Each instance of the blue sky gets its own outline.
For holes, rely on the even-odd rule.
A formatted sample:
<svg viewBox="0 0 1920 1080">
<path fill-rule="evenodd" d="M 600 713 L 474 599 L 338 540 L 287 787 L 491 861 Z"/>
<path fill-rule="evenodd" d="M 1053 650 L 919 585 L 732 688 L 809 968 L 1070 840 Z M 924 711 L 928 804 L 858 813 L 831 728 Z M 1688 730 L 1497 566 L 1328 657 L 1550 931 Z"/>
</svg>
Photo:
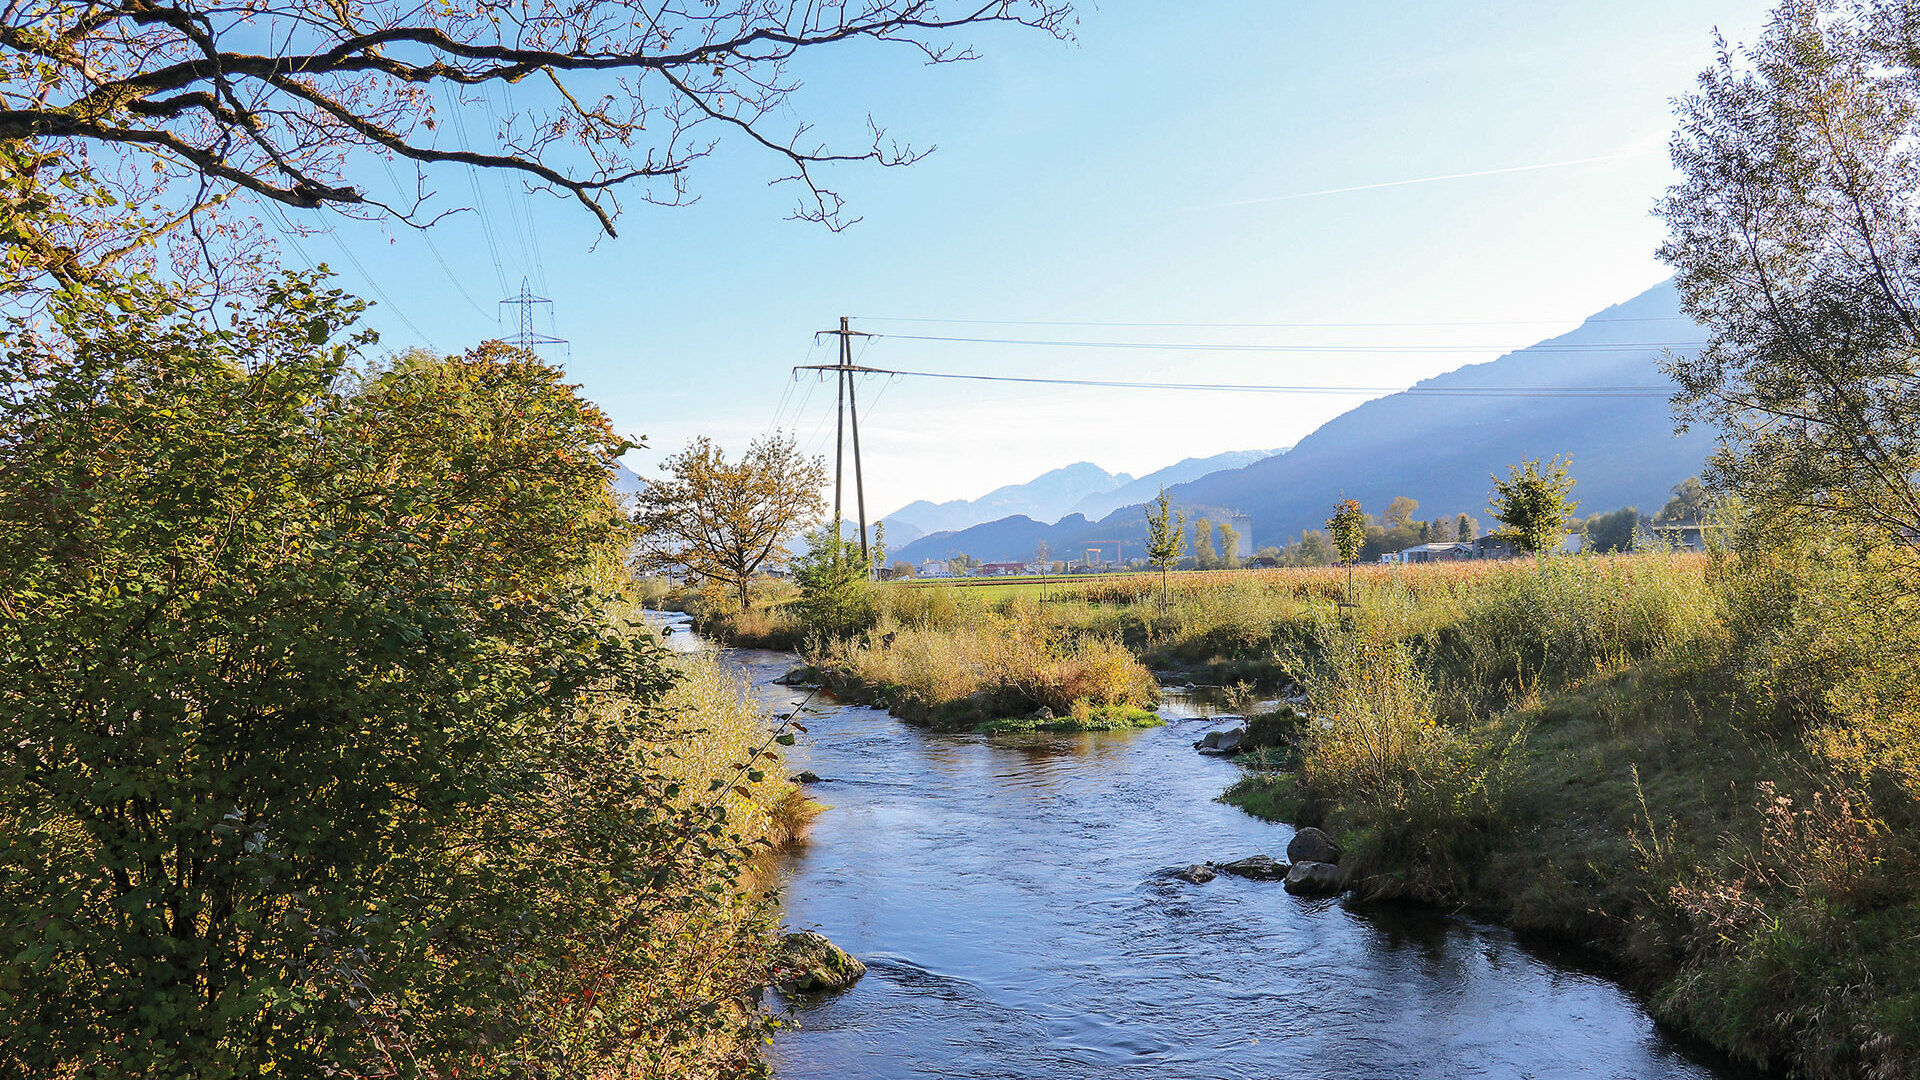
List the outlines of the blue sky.
<svg viewBox="0 0 1920 1080">
<path fill-rule="evenodd" d="M 524 275 L 557 304 L 539 328 L 570 339 L 567 370 L 623 429 L 650 439 L 627 463 L 641 472 L 698 433 L 736 449 L 777 423 L 817 452 L 831 452 L 832 384 L 794 383 L 789 367 L 832 358 L 811 336 L 847 314 L 878 337 L 861 358 L 875 366 L 1113 379 L 1397 386 L 1546 337 L 1663 279 L 1652 202 L 1671 179 L 1664 149 L 1672 103 L 1709 59 L 1715 27 L 1737 42 L 1752 37 L 1768 6 L 1755 0 L 1350 5 L 1198 1 L 1083 6 L 1076 43 L 1000 30 L 978 35 L 983 60 L 929 69 L 904 50 L 821 51 L 806 64 L 793 116 L 857 139 L 870 111 L 894 136 L 938 151 L 910 169 L 844 168 L 831 177 L 863 221 L 842 233 L 784 219 L 793 193 L 767 184 L 780 163 L 733 143 L 696 168 L 694 207 L 661 209 L 630 201 L 618 238 L 597 240 L 589 217 L 570 205 L 485 177 L 477 201 L 463 171 L 432 174 L 448 203 L 484 208 L 442 222 L 429 244 L 416 234 L 343 223 L 337 238 L 310 238 L 302 246 L 378 305 L 370 319 L 395 349 L 423 342 L 449 352 L 502 332 L 494 303 Z M 964 498 L 1078 459 L 1139 475 L 1184 457 L 1290 444 L 1361 398 L 1019 387 L 874 378 L 862 385 L 870 509 L 875 515 L 916 498 Z M 903 340 L 902 335 L 1340 345 L 1326 354 L 1074 349 Z M 1034 326 L 880 321 L 884 318 L 1195 323 L 1186 327 Z M 1445 322 L 1440 326 L 1228 326 L 1224 324 Z"/>
</svg>

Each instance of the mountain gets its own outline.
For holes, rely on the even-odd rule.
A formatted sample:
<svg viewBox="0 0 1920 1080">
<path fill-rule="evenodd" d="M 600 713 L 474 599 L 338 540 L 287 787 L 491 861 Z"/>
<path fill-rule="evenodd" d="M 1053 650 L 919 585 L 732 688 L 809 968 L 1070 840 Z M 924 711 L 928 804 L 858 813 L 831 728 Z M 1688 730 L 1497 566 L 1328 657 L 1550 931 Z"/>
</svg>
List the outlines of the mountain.
<svg viewBox="0 0 1920 1080">
<path fill-rule="evenodd" d="M 1196 480 L 1216 472 L 1241 468 L 1268 457 L 1285 452 L 1286 447 L 1274 450 L 1233 451 L 1203 458 L 1189 458 L 1110 490 L 1089 495 L 1074 505 L 1073 510 L 1095 521 L 1119 508 L 1143 503 L 1156 498 L 1161 489 Z"/>
<path fill-rule="evenodd" d="M 1416 498 L 1423 520 L 1468 512 L 1487 525 L 1491 477 L 1524 459 L 1570 455 L 1581 514 L 1635 505 L 1647 510 L 1663 504 L 1669 487 L 1700 470 L 1713 444 L 1713 432 L 1699 429 L 1676 436 L 1665 393 L 1674 387 L 1659 364 L 1666 352 L 1692 352 L 1707 340 L 1705 331 L 1680 317 L 1677 293 L 1669 281 L 1592 317 L 1574 331 L 1485 363 L 1467 366 L 1422 382 L 1415 389 L 1367 402 L 1329 421 L 1286 453 L 1169 488 L 1177 506 L 1236 509 L 1250 516 L 1254 547 L 1285 544 L 1307 529 L 1320 528 L 1338 500 L 1352 496 L 1376 514 L 1396 495 Z M 1055 552 L 1073 552 L 1094 541 L 1124 541 L 1129 558 L 1141 551 L 1145 532 L 1143 511 L 1133 504 L 1084 527 L 1061 525 L 1032 537 L 1016 527 L 1006 531 L 1007 546 L 998 546 L 999 534 L 987 526 L 899 547 L 897 555 L 911 560 L 961 550 L 989 562 L 1024 557 L 1043 539 Z M 1659 391 L 1646 397 L 1552 395 L 1554 388 L 1619 387 Z"/>
<path fill-rule="evenodd" d="M 623 501 L 631 505 L 638 495 L 645 491 L 648 486 L 647 481 L 620 462 L 615 462 L 612 477 L 612 486 L 616 494 L 623 497 Z"/>
<path fill-rule="evenodd" d="M 1003 486 L 976 500 L 957 500 L 937 504 L 921 500 L 908 505 L 881 519 L 886 521 L 891 543 L 915 529 L 915 535 L 961 530 L 977 524 L 1017 515 L 1051 522 L 1070 512 L 1081 499 L 1129 484 L 1134 479 L 1128 474 L 1112 474 L 1092 463 L 1082 462 L 1051 470 L 1025 483 Z"/>
</svg>

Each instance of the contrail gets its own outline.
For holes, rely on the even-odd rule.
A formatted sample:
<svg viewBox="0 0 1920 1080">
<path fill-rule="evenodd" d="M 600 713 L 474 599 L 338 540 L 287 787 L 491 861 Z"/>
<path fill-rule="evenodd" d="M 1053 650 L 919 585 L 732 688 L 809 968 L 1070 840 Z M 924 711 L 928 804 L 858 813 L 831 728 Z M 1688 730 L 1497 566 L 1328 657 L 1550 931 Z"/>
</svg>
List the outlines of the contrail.
<svg viewBox="0 0 1920 1080">
<path fill-rule="evenodd" d="M 1294 200 L 1346 193 L 1461 179 L 1594 164 L 1647 155 L 1654 151 L 1640 150 L 1554 162 L 1516 166 L 1358 185 L 1276 196 L 1264 197 L 1211 204 L 1211 208 L 1224 208 Z"/>
</svg>

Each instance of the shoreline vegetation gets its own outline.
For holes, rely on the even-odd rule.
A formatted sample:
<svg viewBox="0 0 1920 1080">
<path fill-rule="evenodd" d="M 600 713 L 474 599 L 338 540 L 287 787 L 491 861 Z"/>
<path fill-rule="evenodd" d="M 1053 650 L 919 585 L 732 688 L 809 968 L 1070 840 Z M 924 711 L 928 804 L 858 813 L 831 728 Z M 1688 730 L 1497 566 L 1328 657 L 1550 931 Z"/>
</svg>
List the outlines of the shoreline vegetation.
<svg viewBox="0 0 1920 1080">
<path fill-rule="evenodd" d="M 1043 604 L 1028 596 L 884 584 L 866 589 L 855 633 L 827 637 L 785 616 L 784 585 L 770 584 L 746 617 L 690 603 L 704 632 L 741 644 L 797 644 L 808 666 L 795 674 L 935 729 L 1008 729 L 1039 706 L 1076 719 L 1092 705 L 1147 707 L 1157 672 L 1304 695 L 1308 705 L 1250 718 L 1244 777 L 1221 797 L 1256 817 L 1324 828 L 1345 844 L 1357 902 L 1403 900 L 1465 910 L 1578 947 L 1617 966 L 1662 1022 L 1739 1060 L 1805 1077 L 1910 1076 L 1920 1070 L 1920 851 L 1914 843 L 1919 791 L 1905 686 L 1888 673 L 1888 649 L 1913 653 L 1914 623 L 1884 581 L 1882 554 L 1822 539 L 1819 532 L 1778 528 L 1717 553 L 1593 556 L 1361 569 L 1355 576 L 1356 608 L 1339 608 L 1347 580 L 1342 568 L 1176 576 L 1163 606 L 1157 575 L 1092 580 Z"/>
</svg>

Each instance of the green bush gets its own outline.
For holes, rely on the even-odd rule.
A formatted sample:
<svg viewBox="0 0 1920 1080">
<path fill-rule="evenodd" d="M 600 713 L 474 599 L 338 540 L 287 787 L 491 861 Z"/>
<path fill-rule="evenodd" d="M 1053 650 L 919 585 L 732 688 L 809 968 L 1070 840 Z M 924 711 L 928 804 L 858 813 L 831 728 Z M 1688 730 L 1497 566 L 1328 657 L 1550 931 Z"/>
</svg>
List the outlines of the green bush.
<svg viewBox="0 0 1920 1080">
<path fill-rule="evenodd" d="M 0 379 L 11 388 L 0 416 L 0 694 L 0 986 L 0 1071 L 14 1075 L 218 1077 L 416 1072 L 446 1076 L 679 1075 L 746 1069 L 768 1020 L 742 1002 L 760 976 L 767 909 L 739 892 L 753 833 L 669 758 L 693 731 L 660 705 L 676 674 L 652 636 L 623 619 L 621 558 L 630 540 L 607 478 L 625 444 L 553 367 L 499 347 L 358 371 L 353 302 L 294 276 L 213 328 L 152 285 L 106 285 L 60 298 L 43 330 L 15 325 L 0 348 Z"/>
</svg>

